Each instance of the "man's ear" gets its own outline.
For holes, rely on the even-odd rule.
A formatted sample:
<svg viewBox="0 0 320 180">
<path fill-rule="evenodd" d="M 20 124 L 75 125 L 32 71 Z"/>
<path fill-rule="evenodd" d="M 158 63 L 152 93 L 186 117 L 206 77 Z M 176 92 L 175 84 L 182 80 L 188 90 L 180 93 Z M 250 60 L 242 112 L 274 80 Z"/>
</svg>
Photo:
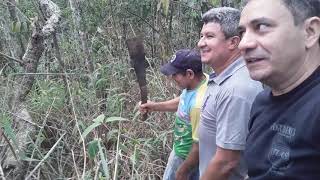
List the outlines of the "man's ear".
<svg viewBox="0 0 320 180">
<path fill-rule="evenodd" d="M 230 37 L 229 40 L 228 49 L 233 50 L 237 48 L 239 44 L 241 39 L 240 38 L 239 36 L 232 36 L 234 37 Z"/>
<path fill-rule="evenodd" d="M 192 79 L 194 78 L 195 74 L 193 71 L 194 70 L 188 69 L 187 68 L 186 72 L 189 78 Z"/>
<path fill-rule="evenodd" d="M 312 47 L 313 46 L 317 43 L 319 43 L 320 33 L 320 18 L 318 17 L 312 17 L 305 20 L 305 45 L 307 49 Z"/>
</svg>

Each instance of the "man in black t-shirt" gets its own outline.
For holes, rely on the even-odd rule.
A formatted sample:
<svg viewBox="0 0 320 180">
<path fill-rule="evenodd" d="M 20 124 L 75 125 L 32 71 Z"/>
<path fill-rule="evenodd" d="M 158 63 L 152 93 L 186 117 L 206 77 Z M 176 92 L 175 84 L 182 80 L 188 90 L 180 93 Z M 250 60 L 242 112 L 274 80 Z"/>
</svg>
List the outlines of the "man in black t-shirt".
<svg viewBox="0 0 320 180">
<path fill-rule="evenodd" d="M 270 87 L 258 95 L 252 107 L 245 156 L 247 162 L 249 178 L 253 180 L 268 179 L 281 179 L 285 180 L 298 179 L 306 179 L 315 180 L 320 179 L 320 83 L 320 11 L 320 0 L 249 0 L 243 10 L 241 15 L 239 30 L 242 37 L 239 47 L 244 57 L 252 79 L 260 81 Z"/>
</svg>

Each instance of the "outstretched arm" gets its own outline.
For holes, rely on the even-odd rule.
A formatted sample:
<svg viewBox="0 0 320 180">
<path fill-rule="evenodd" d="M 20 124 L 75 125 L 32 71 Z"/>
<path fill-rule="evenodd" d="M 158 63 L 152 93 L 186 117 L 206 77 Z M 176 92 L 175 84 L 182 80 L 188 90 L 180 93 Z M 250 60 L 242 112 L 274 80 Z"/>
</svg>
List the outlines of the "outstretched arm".
<svg viewBox="0 0 320 180">
<path fill-rule="evenodd" d="M 140 104 L 139 107 L 139 111 L 143 114 L 147 112 L 154 111 L 164 111 L 173 112 L 177 111 L 178 106 L 180 98 L 181 97 L 177 97 L 173 99 L 167 101 L 159 102 L 148 101 L 148 102 L 144 104 Z"/>
</svg>

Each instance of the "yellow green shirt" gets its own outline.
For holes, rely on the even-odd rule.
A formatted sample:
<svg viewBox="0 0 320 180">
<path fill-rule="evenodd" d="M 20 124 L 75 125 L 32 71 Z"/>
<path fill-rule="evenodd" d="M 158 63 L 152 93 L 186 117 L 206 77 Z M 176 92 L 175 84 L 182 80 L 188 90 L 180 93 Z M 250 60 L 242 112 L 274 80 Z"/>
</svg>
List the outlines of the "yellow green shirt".
<svg viewBox="0 0 320 180">
<path fill-rule="evenodd" d="M 200 118 L 200 111 L 202 103 L 203 98 L 205 94 L 207 88 L 208 76 L 209 75 L 205 74 L 205 78 L 196 89 L 190 90 L 184 89 L 181 94 L 178 109 L 176 113 L 174 133 L 174 150 L 176 155 L 184 159 L 187 157 L 192 146 L 193 141 L 198 141 L 197 131 Z"/>
</svg>

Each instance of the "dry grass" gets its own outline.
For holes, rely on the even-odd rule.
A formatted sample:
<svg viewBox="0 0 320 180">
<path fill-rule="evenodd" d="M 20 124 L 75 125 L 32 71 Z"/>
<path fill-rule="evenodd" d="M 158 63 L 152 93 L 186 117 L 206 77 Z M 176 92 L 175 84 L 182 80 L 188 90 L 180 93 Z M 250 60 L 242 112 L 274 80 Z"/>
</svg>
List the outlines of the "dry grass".
<svg viewBox="0 0 320 180">
<path fill-rule="evenodd" d="M 136 106 L 139 101 L 139 90 L 134 75 L 130 74 L 130 67 L 122 69 L 128 73 L 125 77 L 120 76 L 122 72 L 109 77 L 111 82 L 106 100 L 107 107 L 105 112 L 99 112 L 100 99 L 95 96 L 95 89 L 81 82 L 81 78 L 68 77 L 68 90 L 71 98 L 70 105 L 64 102 L 65 92 L 60 79 L 51 76 L 48 80 L 38 75 L 34 89 L 28 99 L 28 110 L 32 115 L 35 132 L 29 135 L 27 151 L 19 155 L 19 159 L 24 159 L 26 169 L 25 176 L 29 179 L 102 179 L 109 177 L 108 179 L 161 179 L 168 153 L 171 149 L 172 139 L 173 115 L 166 113 L 150 113 L 147 121 L 141 121 L 139 113 Z M 161 75 L 156 68 L 148 68 L 149 95 L 153 101 L 163 100 L 174 97 L 172 84 Z M 82 136 L 84 132 L 100 114 L 105 114 L 105 120 L 85 137 Z M 2 104 L 5 104 L 6 99 L 12 90 L 9 86 L 1 88 Z M 4 168 L 8 179 L 14 178 L 17 172 Z M 2 114 L 10 120 L 10 111 L 3 105 Z M 128 121 L 120 121 L 116 119 L 112 122 L 106 122 L 109 117 L 123 117 Z M 91 158 L 91 148 L 96 149 Z M 98 142 L 99 146 L 91 144 Z M 12 129 L 14 134 L 19 133 Z M 6 142 L 1 141 L 4 147 Z M 7 78 L 2 80 L 7 83 Z"/>
</svg>

